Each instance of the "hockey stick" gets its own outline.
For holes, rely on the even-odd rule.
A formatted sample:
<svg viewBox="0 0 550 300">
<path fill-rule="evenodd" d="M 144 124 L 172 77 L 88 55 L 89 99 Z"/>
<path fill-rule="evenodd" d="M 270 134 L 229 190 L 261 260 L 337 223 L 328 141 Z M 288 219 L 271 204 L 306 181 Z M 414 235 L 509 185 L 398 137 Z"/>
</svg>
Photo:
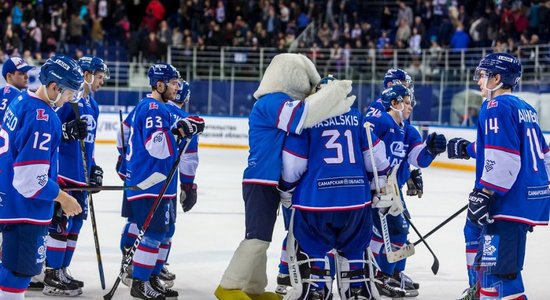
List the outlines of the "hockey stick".
<svg viewBox="0 0 550 300">
<path fill-rule="evenodd" d="M 101 286 L 104 291 L 105 287 L 105 279 L 102 261 L 101 255 L 98 235 L 97 226 L 95 215 L 95 211 L 93 203 L 92 195 L 88 193 L 90 218 L 91 218 L 92 231 L 94 240 L 96 255 Z M 85 141 L 80 139 L 81 155 L 83 163 L 85 183 L 89 184 L 89 179 L 85 149 Z M 78 107 L 78 102 L 71 102 L 71 105 L 77 120 L 80 120 L 80 113 Z"/>
<path fill-rule="evenodd" d="M 411 226 L 416 233 L 429 251 L 432 255 L 434 260 L 431 269 L 434 275 L 438 274 L 439 265 L 439 261 L 434 252 L 433 251 L 419 232 L 415 226 L 411 221 L 409 217 L 406 213 L 403 213 L 403 215 L 407 221 Z"/>
<path fill-rule="evenodd" d="M 124 190 L 122 191 L 129 190 L 145 190 L 165 180 L 167 176 L 159 172 L 155 172 L 144 180 L 136 185 L 132 186 L 72 186 L 67 186 L 62 188 L 63 190 L 68 191 L 101 191 L 105 190 L 109 191 Z"/>
<path fill-rule="evenodd" d="M 379 209 L 378 214 L 380 219 L 383 242 L 388 262 L 394 262 L 400 260 L 400 258 L 396 256 L 392 250 L 389 232 L 389 228 L 387 223 L 386 214 Z M 373 144 L 371 132 L 370 127 L 371 129 L 370 122 L 365 122 L 364 127 L 366 132 L 368 144 L 370 152 L 370 157 L 375 185 L 377 194 L 380 194 L 380 187 L 378 179 L 378 172 L 375 163 L 374 155 L 373 150 Z"/>
<path fill-rule="evenodd" d="M 160 205 L 163 197 L 178 168 L 181 159 L 181 155 L 185 152 L 189 145 L 191 140 L 190 138 L 186 138 L 184 146 L 179 149 L 176 160 L 173 165 L 161 189 L 146 218 L 142 227 L 139 232 L 134 243 L 130 249 L 126 253 L 126 255 L 123 260 L 123 264 L 121 269 L 111 289 L 107 294 L 103 296 L 103 299 L 108 300 L 112 299 L 121 280 L 131 262 L 134 254 L 142 239 L 152 220 L 154 214 Z"/>
<path fill-rule="evenodd" d="M 418 240 L 413 243 L 407 244 L 405 245 L 401 248 L 395 251 L 396 255 L 400 257 L 405 258 L 410 256 L 414 254 L 414 246 L 415 246 L 422 242 L 422 239 L 426 239 L 445 225 L 453 219 L 459 215 L 465 210 L 467 209 L 468 205 L 466 205 L 449 217 L 426 234 Z"/>
</svg>

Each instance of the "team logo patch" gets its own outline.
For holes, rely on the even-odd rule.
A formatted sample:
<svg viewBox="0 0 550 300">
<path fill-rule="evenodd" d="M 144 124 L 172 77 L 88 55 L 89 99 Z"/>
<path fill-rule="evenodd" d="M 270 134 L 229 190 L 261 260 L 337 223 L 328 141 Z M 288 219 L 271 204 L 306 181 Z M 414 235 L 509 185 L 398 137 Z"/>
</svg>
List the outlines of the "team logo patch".
<svg viewBox="0 0 550 300">
<path fill-rule="evenodd" d="M 492 99 L 493 100 L 490 100 L 487 107 L 488 109 L 493 108 L 498 106 L 498 102 L 496 100 Z"/>
<path fill-rule="evenodd" d="M 150 102 L 149 105 L 149 109 L 158 109 L 158 104 L 154 103 L 155 102 Z"/>
<path fill-rule="evenodd" d="M 38 109 L 36 110 L 37 114 L 36 118 L 37 120 L 41 120 L 48 121 L 49 119 L 49 115 L 47 114 L 46 113 L 44 109 Z"/>
<path fill-rule="evenodd" d="M 496 163 L 494 160 L 486 160 L 484 169 L 485 167 L 486 172 L 489 172 L 493 170 Z"/>
<path fill-rule="evenodd" d="M 153 142 L 156 143 L 162 143 L 164 139 L 164 135 L 162 134 L 158 134 L 153 138 Z"/>
<path fill-rule="evenodd" d="M 286 106 L 290 108 L 294 107 L 294 103 L 290 101 L 287 101 L 285 104 Z"/>
<path fill-rule="evenodd" d="M 499 235 L 484 235 L 483 238 L 482 254 L 481 261 L 481 267 L 492 267 L 496 266 L 498 255 L 499 239 Z"/>
<path fill-rule="evenodd" d="M 46 174 L 42 174 L 44 175 L 40 175 L 36 177 L 37 180 L 39 185 L 43 187 L 44 186 L 45 186 L 48 180 L 48 178 Z"/>
</svg>

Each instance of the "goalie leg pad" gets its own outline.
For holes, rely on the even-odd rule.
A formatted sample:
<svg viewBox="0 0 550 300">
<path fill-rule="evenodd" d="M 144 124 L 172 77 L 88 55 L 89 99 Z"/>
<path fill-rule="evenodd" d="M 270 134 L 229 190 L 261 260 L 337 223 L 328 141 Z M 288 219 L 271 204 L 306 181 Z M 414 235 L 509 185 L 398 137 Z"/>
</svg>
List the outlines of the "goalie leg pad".
<svg viewBox="0 0 550 300">
<path fill-rule="evenodd" d="M 301 288 L 299 289 L 295 287 L 296 283 L 292 282 L 294 288 L 290 289 L 284 299 L 292 300 L 301 299 L 321 299 L 328 300 L 332 292 L 331 290 L 332 284 L 332 278 L 330 275 L 330 264 L 327 257 L 321 258 L 317 258 L 311 257 L 301 249 L 298 249 L 297 254 L 297 263 L 299 267 L 299 277 Z"/>
<path fill-rule="evenodd" d="M 348 300 L 372 299 L 373 295 L 371 291 L 370 279 L 370 268 L 372 268 L 371 262 L 365 257 L 349 260 L 345 257 L 341 255 L 337 255 L 337 276 L 339 292 L 341 299 Z"/>
</svg>

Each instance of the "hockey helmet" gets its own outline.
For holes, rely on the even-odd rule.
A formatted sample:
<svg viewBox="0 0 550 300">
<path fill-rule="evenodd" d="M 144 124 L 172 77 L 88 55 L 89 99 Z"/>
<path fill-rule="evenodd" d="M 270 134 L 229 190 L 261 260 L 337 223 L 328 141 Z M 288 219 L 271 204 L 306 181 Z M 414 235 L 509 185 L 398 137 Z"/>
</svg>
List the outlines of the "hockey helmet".
<svg viewBox="0 0 550 300">
<path fill-rule="evenodd" d="M 179 73 L 174 66 L 171 65 L 171 64 L 159 63 L 151 66 L 149 69 L 147 74 L 149 79 L 150 86 L 155 87 L 158 81 L 163 81 L 161 82 L 168 83 L 171 79 L 176 79 L 180 80 L 181 78 Z"/>
<path fill-rule="evenodd" d="M 386 89 L 382 92 L 382 97 L 381 97 L 384 108 L 387 112 L 390 109 L 392 101 L 395 100 L 400 103 L 404 101 L 404 97 L 406 96 L 410 96 L 412 95 L 409 89 L 403 85 L 402 84 L 398 84 L 390 87 Z M 411 105 L 414 106 L 415 104 L 411 96 L 411 101 L 412 101 Z"/>
<path fill-rule="evenodd" d="M 412 80 L 410 76 L 404 70 L 400 69 L 389 69 L 386 73 L 384 77 L 383 86 L 384 89 L 388 88 L 388 83 L 393 82 L 391 83 L 398 84 L 412 84 Z"/>
<path fill-rule="evenodd" d="M 78 64 L 79 64 L 83 72 L 87 71 L 93 74 L 97 72 L 104 72 L 104 76 L 105 80 L 110 78 L 110 73 L 108 68 L 103 59 L 100 58 L 96 56 L 83 56 L 78 60 Z"/>
<path fill-rule="evenodd" d="M 83 74 L 81 68 L 76 61 L 69 57 L 61 55 L 57 55 L 48 59 L 40 69 L 39 79 L 42 84 L 46 86 L 53 82 L 54 82 L 62 89 L 69 89 L 75 91 L 80 91 L 84 81 Z"/>
<path fill-rule="evenodd" d="M 331 74 L 328 75 L 320 80 L 315 87 L 315 92 L 319 91 L 319 90 L 325 86 L 331 81 L 335 80 L 336 78 Z"/>
<path fill-rule="evenodd" d="M 190 98 L 190 85 L 187 81 L 183 80 L 182 80 L 180 88 L 177 93 L 176 96 L 176 97 L 173 101 L 177 103 L 188 103 Z"/>
<path fill-rule="evenodd" d="M 485 76 L 491 77 L 497 74 L 501 75 L 501 83 L 505 86 L 513 89 L 517 86 L 522 74 L 522 67 L 519 59 L 514 56 L 507 53 L 492 53 L 485 56 L 480 62 L 474 73 L 474 80 L 477 81 L 481 78 L 481 71 L 485 71 Z"/>
</svg>

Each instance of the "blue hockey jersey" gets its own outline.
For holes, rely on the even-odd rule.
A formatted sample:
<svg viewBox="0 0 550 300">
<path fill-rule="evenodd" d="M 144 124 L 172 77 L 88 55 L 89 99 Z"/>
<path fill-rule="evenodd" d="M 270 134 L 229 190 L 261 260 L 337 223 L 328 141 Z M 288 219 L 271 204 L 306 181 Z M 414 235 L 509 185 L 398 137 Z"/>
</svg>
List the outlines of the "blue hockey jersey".
<svg viewBox="0 0 550 300">
<path fill-rule="evenodd" d="M 122 157 L 126 156 L 130 134 L 131 123 L 134 115 L 135 107 L 126 117 L 123 121 L 122 128 L 120 133 L 117 132 L 117 141 L 116 143 L 118 152 Z M 118 175 L 122 178 L 126 178 L 127 164 L 126 159 L 122 159 L 122 160 L 117 171 Z M 123 152 L 123 145 L 125 150 Z"/>
<path fill-rule="evenodd" d="M 277 186 L 281 171 L 281 152 L 285 136 L 289 133 L 300 134 L 302 130 L 305 117 L 307 113 L 307 107 L 302 101 L 294 100 L 289 96 L 283 93 L 278 92 L 265 95 L 259 98 L 254 105 L 249 117 L 249 149 L 248 165 L 244 172 L 243 180 L 243 184 L 256 184 Z"/>
<path fill-rule="evenodd" d="M 178 167 L 180 180 L 181 183 L 193 183 L 195 178 L 197 168 L 199 163 L 198 150 L 198 135 L 193 136 L 189 145 L 184 154 L 182 154 L 180 162 Z M 179 121 L 190 115 L 187 112 L 169 100 L 166 105 L 166 106 L 172 116 L 173 122 L 173 127 Z"/>
<path fill-rule="evenodd" d="M 171 132 L 171 126 L 173 123 L 170 113 L 165 104 L 150 97 L 146 97 L 138 103 L 134 110 L 133 117 L 131 121 L 130 134 L 127 147 L 126 159 L 127 163 L 126 180 L 126 184 L 129 186 L 137 185 L 147 178 L 154 172 L 159 172 L 167 176 L 176 159 L 177 149 L 178 146 L 174 136 Z M 163 184 L 159 183 L 145 190 L 127 190 L 128 201 L 138 200 L 144 198 L 152 198 L 157 197 Z M 163 198 L 176 198 L 177 180 L 172 180 L 165 193 Z"/>
<path fill-rule="evenodd" d="M 548 175 L 550 163 L 549 149 L 539 126 L 538 115 L 535 109 L 523 100 L 511 94 L 503 94 L 483 103 L 480 109 L 476 143 L 476 188 L 486 188 L 498 193 L 496 200 L 491 203 L 490 212 L 492 218 L 512 221 L 535 225 L 548 225 L 550 207 L 550 192 L 548 188 Z"/>
<path fill-rule="evenodd" d="M 45 225 L 50 224 L 53 213 L 53 200 L 59 195 L 59 188 L 57 182 L 58 155 L 57 151 L 61 138 L 61 123 L 51 106 L 40 99 L 33 92 L 23 91 L 10 105 L 5 113 L 4 122 L 0 129 L 0 173 L 2 177 L 0 181 L 0 223 L 27 223 Z"/>
<path fill-rule="evenodd" d="M 2 124 L 2 122 L 5 112 L 14 98 L 19 95 L 21 91 L 13 86 L 8 84 L 4 87 L 0 89 L 0 124 Z"/>
<path fill-rule="evenodd" d="M 81 152 L 80 140 L 73 140 L 69 141 L 61 141 L 59 149 L 59 176 L 67 183 L 73 185 L 86 185 L 86 181 L 84 175 L 84 170 Z M 87 129 L 88 133 L 85 142 L 85 149 L 88 177 L 91 175 L 91 166 L 95 164 L 93 155 L 95 144 L 95 138 L 97 127 L 97 122 L 99 114 L 99 108 L 96 101 L 90 95 L 87 99 L 81 98 L 77 103 L 79 112 L 81 119 L 87 122 Z M 71 103 L 66 103 L 56 111 L 62 123 L 70 122 L 75 119 L 74 111 Z"/>
<path fill-rule="evenodd" d="M 283 151 L 283 168 L 281 178 L 281 188 L 287 189 L 297 184 L 292 200 L 294 208 L 303 210 L 318 211 L 331 211 L 359 209 L 371 204 L 370 188 L 367 176 L 367 170 L 372 172 L 372 167 L 366 132 L 364 126 L 363 117 L 357 109 L 352 109 L 348 113 L 325 120 L 306 130 L 300 135 L 289 135 L 286 139 Z M 390 166 L 386 156 L 384 143 L 373 134 L 373 152 L 377 169 L 383 175 Z"/>
<path fill-rule="evenodd" d="M 409 122 L 405 122 L 401 125 L 397 124 L 388 112 L 378 111 L 377 112 L 366 116 L 366 121 L 370 123 L 376 136 L 383 140 L 386 146 L 386 151 L 387 157 L 390 162 L 391 167 L 400 164 L 397 175 L 397 180 L 400 187 L 402 187 L 410 176 L 410 165 L 420 168 L 428 167 L 435 158 L 427 151 L 426 144 L 422 142 L 420 134 Z"/>
</svg>

